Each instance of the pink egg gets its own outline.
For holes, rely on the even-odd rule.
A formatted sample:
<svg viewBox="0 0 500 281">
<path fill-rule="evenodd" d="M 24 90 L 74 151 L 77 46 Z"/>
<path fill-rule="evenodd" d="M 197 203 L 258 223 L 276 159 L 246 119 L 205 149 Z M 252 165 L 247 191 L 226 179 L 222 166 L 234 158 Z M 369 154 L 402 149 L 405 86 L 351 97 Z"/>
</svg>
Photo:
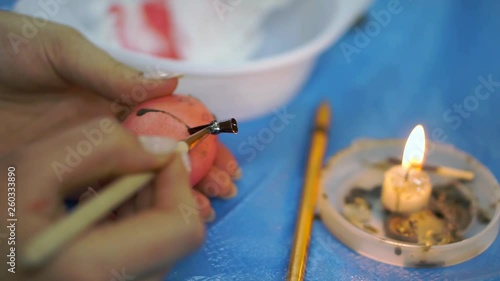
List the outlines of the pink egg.
<svg viewBox="0 0 500 281">
<path fill-rule="evenodd" d="M 213 114 L 197 99 L 191 96 L 179 95 L 171 95 L 147 101 L 135 107 L 129 116 L 124 120 L 123 125 L 138 135 L 148 135 L 163 136 L 179 140 L 181 140 L 189 136 L 188 127 L 194 127 L 209 123 L 214 120 Z M 208 136 L 189 152 L 192 168 L 190 176 L 190 181 L 192 185 L 198 183 L 209 171 L 214 161 L 216 152 L 216 136 Z"/>
</svg>

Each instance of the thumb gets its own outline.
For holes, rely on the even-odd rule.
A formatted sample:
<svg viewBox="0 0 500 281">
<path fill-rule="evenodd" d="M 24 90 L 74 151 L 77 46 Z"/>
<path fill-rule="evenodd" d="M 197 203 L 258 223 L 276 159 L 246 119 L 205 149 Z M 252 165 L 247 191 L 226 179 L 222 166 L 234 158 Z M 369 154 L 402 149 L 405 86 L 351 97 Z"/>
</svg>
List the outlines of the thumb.
<svg viewBox="0 0 500 281">
<path fill-rule="evenodd" d="M 165 138 L 140 137 L 139 139 L 122 126 L 117 120 L 106 117 L 100 117 L 60 133 L 52 137 L 41 140 L 25 147 L 16 154 L 19 170 L 23 169 L 28 174 L 41 175 L 42 180 L 33 177 L 32 182 L 27 182 L 27 186 L 38 185 L 36 196 L 40 194 L 60 194 L 64 197 L 75 193 L 82 194 L 81 188 L 90 183 L 105 179 L 115 178 L 116 176 L 149 171 L 161 168 L 171 157 L 171 153 L 177 145 L 176 141 Z"/>
<path fill-rule="evenodd" d="M 146 67 L 149 71 L 145 73 L 130 67 L 114 59 L 108 54 L 91 43 L 77 31 L 68 27 L 63 27 L 49 34 L 51 40 L 46 40 L 44 47 L 55 70 L 63 79 L 95 92 L 110 100 L 127 105 L 133 105 L 157 97 L 173 93 L 177 85 L 178 79 L 181 75 L 173 73 L 169 73 L 159 70 L 157 64 Z"/>
</svg>

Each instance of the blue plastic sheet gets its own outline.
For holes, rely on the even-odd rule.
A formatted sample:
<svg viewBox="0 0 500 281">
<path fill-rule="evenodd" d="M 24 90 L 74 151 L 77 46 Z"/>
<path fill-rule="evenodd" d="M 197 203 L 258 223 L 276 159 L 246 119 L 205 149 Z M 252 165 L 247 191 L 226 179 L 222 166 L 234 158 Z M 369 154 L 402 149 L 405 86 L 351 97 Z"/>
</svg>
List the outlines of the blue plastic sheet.
<svg viewBox="0 0 500 281">
<path fill-rule="evenodd" d="M 208 226 L 207 239 L 203 248 L 176 266 L 166 280 L 284 280 L 287 268 L 309 141 L 310 122 L 317 104 L 322 100 L 330 101 L 334 108 L 334 118 L 327 156 L 331 156 L 358 138 L 405 138 L 417 123 L 423 123 L 430 139 L 450 143 L 475 156 L 500 179 L 500 1 L 410 1 L 400 0 L 401 13 L 391 15 L 390 21 L 377 21 L 375 14 L 388 10 L 389 1 L 376 1 L 367 14 L 367 18 L 353 29 L 321 57 L 309 81 L 296 98 L 280 110 L 281 117 L 275 113 L 255 121 L 240 124 L 240 134 L 236 136 L 223 136 L 223 140 L 236 154 L 243 168 L 244 176 L 238 183 L 240 191 L 235 200 L 214 202 L 218 217 L 216 221 Z M 319 220 L 314 223 L 305 280 L 500 280 L 500 238 L 481 255 L 469 261 L 451 267 L 422 269 L 404 268 L 383 264 L 357 254 L 342 244 L 330 234 Z M 273 130 L 273 124 L 285 124 L 283 129 Z M 368 40 L 361 40 L 361 32 L 367 34 Z M 380 26 L 378 33 L 374 21 Z M 476 88 L 483 85 L 477 94 Z"/>
<path fill-rule="evenodd" d="M 391 1 L 376 1 L 367 13 L 367 17 L 321 57 L 309 81 L 293 101 L 269 115 L 254 121 L 240 124 L 240 133 L 236 136 L 222 136 L 222 140 L 235 152 L 244 172 L 244 177 L 238 182 L 239 195 L 230 201 L 216 200 L 212 203 L 217 213 L 216 221 L 208 225 L 205 245 L 201 249 L 177 264 L 165 280 L 285 280 L 309 139 L 310 122 L 317 104 L 322 100 L 330 101 L 334 108 L 334 117 L 327 155 L 331 156 L 358 138 L 405 138 L 416 123 L 423 123 L 431 139 L 442 140 L 470 153 L 486 165 L 500 179 L 500 1 L 488 0 L 480 1 L 430 0 L 422 1 L 400 0 L 401 13 L 392 14 L 389 20 L 380 18 L 380 11 L 387 11 Z M 469 261 L 451 267 L 422 269 L 404 268 L 383 264 L 359 255 L 342 244 L 330 234 L 319 220 L 314 223 L 305 280 L 500 280 L 500 237 L 481 255 Z M 9 7 L 12 1 L 0 1 L 0 7 Z"/>
</svg>

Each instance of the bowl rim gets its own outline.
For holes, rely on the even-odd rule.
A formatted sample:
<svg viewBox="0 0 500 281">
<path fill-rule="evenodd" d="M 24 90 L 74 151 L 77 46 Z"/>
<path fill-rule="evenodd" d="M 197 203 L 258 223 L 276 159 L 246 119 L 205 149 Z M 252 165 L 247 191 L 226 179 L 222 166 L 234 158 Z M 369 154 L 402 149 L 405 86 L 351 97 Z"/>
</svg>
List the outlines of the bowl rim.
<svg viewBox="0 0 500 281">
<path fill-rule="evenodd" d="M 149 66 L 154 65 L 159 68 L 178 71 L 184 74 L 210 76 L 229 76 L 244 73 L 252 73 L 279 67 L 283 67 L 312 58 L 316 56 L 330 46 L 336 39 L 341 37 L 362 13 L 373 0 L 330 0 L 335 5 L 334 10 L 335 11 L 329 24 L 312 39 L 307 41 L 300 45 L 291 49 L 275 55 L 254 60 L 230 64 L 200 63 L 161 58 L 150 55 L 127 50 L 113 46 L 98 44 L 112 55 L 126 62 L 131 62 L 131 57 L 141 66 Z"/>
</svg>

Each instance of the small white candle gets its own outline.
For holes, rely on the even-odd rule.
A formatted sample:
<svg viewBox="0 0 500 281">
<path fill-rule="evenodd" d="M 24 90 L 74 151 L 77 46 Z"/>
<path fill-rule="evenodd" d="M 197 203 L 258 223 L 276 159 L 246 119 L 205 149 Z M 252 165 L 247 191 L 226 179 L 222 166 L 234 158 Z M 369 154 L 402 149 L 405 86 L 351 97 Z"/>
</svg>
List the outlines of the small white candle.
<svg viewBox="0 0 500 281">
<path fill-rule="evenodd" d="M 422 125 L 417 125 L 413 130 L 408 138 L 403 154 L 402 165 L 398 165 L 391 168 L 384 174 L 384 179 L 381 198 L 382 204 L 389 211 L 400 213 L 411 213 L 425 208 L 428 204 L 432 189 L 429 176 L 425 172 L 421 170 L 424 161 L 425 151 L 425 133 Z"/>
</svg>

